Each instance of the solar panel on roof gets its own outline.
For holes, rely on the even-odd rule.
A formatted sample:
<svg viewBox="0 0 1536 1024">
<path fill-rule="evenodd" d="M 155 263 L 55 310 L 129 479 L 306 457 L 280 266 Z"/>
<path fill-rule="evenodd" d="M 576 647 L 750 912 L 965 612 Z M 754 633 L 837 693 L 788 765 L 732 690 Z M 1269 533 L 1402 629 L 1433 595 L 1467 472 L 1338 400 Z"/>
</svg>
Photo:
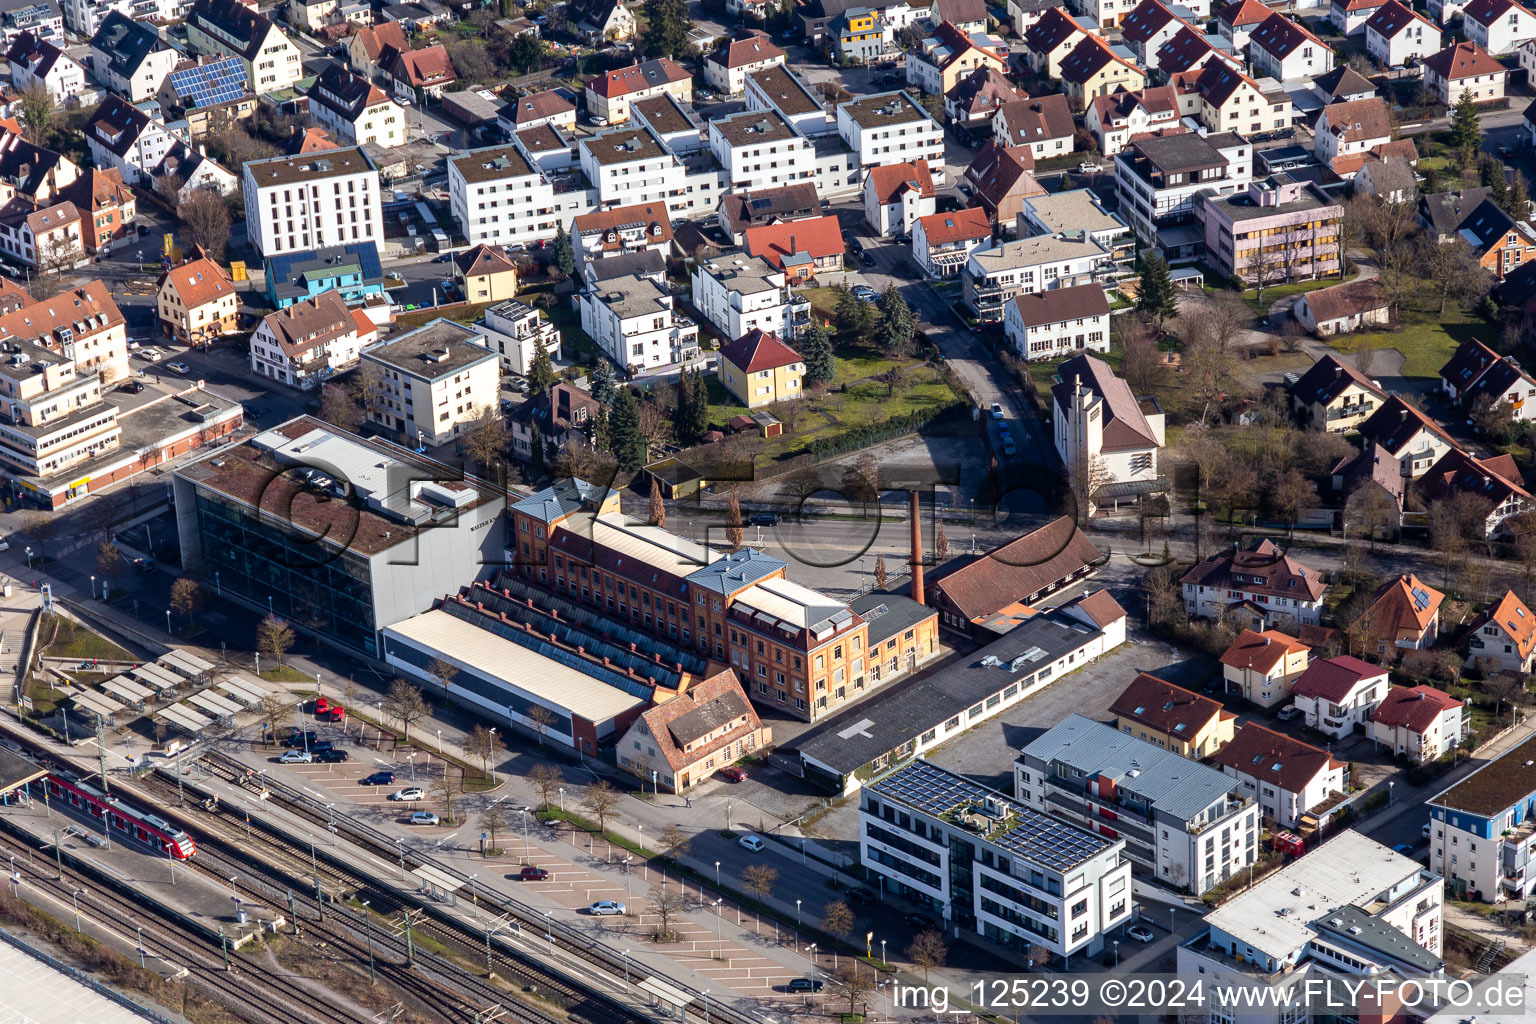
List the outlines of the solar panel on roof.
<svg viewBox="0 0 1536 1024">
<path fill-rule="evenodd" d="M 226 58 L 200 66 L 173 72 L 169 75 L 173 92 L 189 107 L 206 107 L 238 99 L 248 93 L 246 69 L 239 58 Z"/>
<path fill-rule="evenodd" d="M 1426 608 L 1430 602 L 1426 591 L 1421 588 L 1414 588 L 1412 592 L 1415 603 L 1419 608 Z"/>
</svg>

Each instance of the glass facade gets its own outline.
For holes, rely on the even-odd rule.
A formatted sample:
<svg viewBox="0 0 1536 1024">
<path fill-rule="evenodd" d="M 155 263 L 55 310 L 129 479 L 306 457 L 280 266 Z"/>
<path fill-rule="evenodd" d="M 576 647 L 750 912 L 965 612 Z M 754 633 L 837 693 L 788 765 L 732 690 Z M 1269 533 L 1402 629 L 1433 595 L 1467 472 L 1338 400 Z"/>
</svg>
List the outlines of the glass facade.
<svg viewBox="0 0 1536 1024">
<path fill-rule="evenodd" d="M 229 590 L 259 606 L 268 605 L 274 614 L 370 655 L 378 655 L 369 560 L 349 550 L 332 557 L 335 549 L 295 532 L 288 532 L 275 520 L 259 518 L 247 507 L 199 488 L 195 504 L 206 582 L 213 582 L 220 591 Z"/>
</svg>

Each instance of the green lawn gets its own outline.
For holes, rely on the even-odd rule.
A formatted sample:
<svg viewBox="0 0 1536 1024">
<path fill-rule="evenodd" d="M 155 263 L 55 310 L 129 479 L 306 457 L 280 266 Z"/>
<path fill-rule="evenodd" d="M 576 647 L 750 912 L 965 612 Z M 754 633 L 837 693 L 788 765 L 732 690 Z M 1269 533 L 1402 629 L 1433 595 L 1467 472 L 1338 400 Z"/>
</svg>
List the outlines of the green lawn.
<svg viewBox="0 0 1536 1024">
<path fill-rule="evenodd" d="M 1341 283 L 1335 275 L 1325 279 L 1305 281 L 1279 285 L 1270 285 L 1265 288 L 1261 304 L 1254 289 L 1246 289 L 1242 295 L 1259 315 L 1267 315 L 1270 306 L 1277 300 L 1328 287 Z"/>
<path fill-rule="evenodd" d="M 1413 378 L 1435 378 L 1460 344 L 1479 335 L 1487 336 L 1491 327 L 1480 317 L 1464 312 L 1450 303 L 1444 316 L 1435 311 L 1406 310 L 1402 317 L 1403 328 L 1399 331 L 1347 335 L 1325 339 L 1330 346 L 1342 352 L 1352 352 L 1363 345 L 1378 349 L 1394 348 L 1405 356 L 1403 376 Z"/>
<path fill-rule="evenodd" d="M 1043 393 L 1048 391 L 1056 383 L 1055 378 L 1058 368 L 1065 358 L 1030 361 L 1026 366 L 1037 390 Z M 1123 350 L 1116 344 L 1109 353 L 1090 353 L 1109 364 L 1112 369 L 1119 371 L 1123 358 Z"/>
</svg>

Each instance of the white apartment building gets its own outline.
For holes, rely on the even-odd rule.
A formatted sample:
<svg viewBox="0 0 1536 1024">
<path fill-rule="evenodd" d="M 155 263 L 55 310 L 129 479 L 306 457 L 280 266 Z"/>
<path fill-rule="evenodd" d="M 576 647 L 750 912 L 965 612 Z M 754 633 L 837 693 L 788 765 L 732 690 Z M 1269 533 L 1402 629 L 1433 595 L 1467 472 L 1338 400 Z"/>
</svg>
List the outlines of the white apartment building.
<svg viewBox="0 0 1536 1024">
<path fill-rule="evenodd" d="M 237 0 L 196 0 L 189 9 L 185 23 L 189 50 L 198 55 L 228 53 L 245 62 L 250 90 L 259 95 L 287 89 L 304 77 L 301 51 L 269 17 Z"/>
<path fill-rule="evenodd" d="M 356 242 L 372 242 L 381 247 L 385 245 L 379 172 L 363 148 L 350 148 L 250 161 L 244 165 L 242 190 L 249 240 L 264 257 Z"/>
<path fill-rule="evenodd" d="M 669 203 L 673 196 L 686 196 L 686 173 L 682 164 L 650 128 L 625 128 L 582 139 L 579 145 L 580 166 L 589 187 L 597 191 L 596 206 L 616 205 L 627 206 L 645 203 Z"/>
<path fill-rule="evenodd" d="M 1439 689 L 1422 684 L 1414 687 L 1399 686 L 1390 688 L 1387 695 L 1372 714 L 1367 733 L 1378 748 L 1417 763 L 1430 762 L 1457 748 L 1467 731 L 1468 711 L 1464 702 Z"/>
<path fill-rule="evenodd" d="M 557 360 L 561 352 L 561 335 L 555 324 L 537 309 L 517 300 L 505 300 L 487 308 L 478 326 L 482 328 L 485 342 L 498 353 L 503 371 L 526 377 L 540 347 L 546 352 L 552 361 Z"/>
<path fill-rule="evenodd" d="M 1014 763 L 1014 793 L 1022 804 L 1097 832 L 1107 819 L 1124 842 L 1127 857 L 1167 886 L 1199 895 L 1256 862 L 1261 831 L 1257 803 L 1238 792 L 1226 775 L 1174 752 L 1116 730 L 1113 726 L 1073 713 L 1024 747 Z"/>
<path fill-rule="evenodd" d="M 168 127 L 119 96 L 109 94 L 96 109 L 85 127 L 84 134 L 95 165 L 102 168 L 111 167 L 118 170 L 125 184 L 132 185 L 149 184 L 151 175 L 172 149 L 185 141 L 170 131 Z"/>
<path fill-rule="evenodd" d="M 1333 69 L 1335 51 L 1297 21 L 1292 20 L 1277 12 L 1256 27 L 1249 38 L 1249 57 L 1256 75 L 1271 77 L 1281 82 L 1318 77 Z"/>
<path fill-rule="evenodd" d="M 807 137 L 825 135 L 839 130 L 837 122 L 830 118 L 822 101 L 805 83 L 786 66 L 778 65 L 747 75 L 745 89 L 747 111 L 775 110 Z"/>
<path fill-rule="evenodd" d="M 986 211 L 977 206 L 958 211 L 932 214 L 918 219 L 912 230 L 912 255 L 926 275 L 932 278 L 956 277 L 961 274 L 972 253 L 982 246 L 990 246 L 992 242 L 992 228 Z"/>
<path fill-rule="evenodd" d="M 1472 0 L 1463 9 L 1463 30 L 1468 39 L 1482 47 L 1490 54 L 1499 55 L 1511 52 L 1523 42 L 1536 38 L 1536 15 L 1514 0 Z"/>
<path fill-rule="evenodd" d="M 1085 351 L 1104 352 L 1109 351 L 1109 307 L 1103 288 L 1095 282 L 1042 292 L 1016 296 L 1005 308 L 1004 331 L 1017 356 L 1026 360 L 1062 357 Z"/>
<path fill-rule="evenodd" d="M 1276 630 L 1256 631 L 1245 627 L 1219 659 L 1223 667 L 1223 692 L 1236 692 L 1247 700 L 1265 708 L 1270 708 L 1289 698 L 1291 685 L 1307 669 L 1312 649 L 1294 637 Z"/>
<path fill-rule="evenodd" d="M 153 99 L 165 78 L 182 58 L 181 54 L 160 38 L 153 26 L 135 21 L 120 11 L 111 9 L 101 21 L 90 41 L 90 65 L 92 76 L 109 91 L 136 103 Z"/>
<path fill-rule="evenodd" d="M 1365 40 L 1367 54 L 1389 67 L 1402 67 L 1410 59 L 1422 59 L 1442 48 L 1442 33 L 1436 25 L 1397 0 L 1389 0 L 1365 22 Z"/>
<path fill-rule="evenodd" d="M 926 160 L 936 185 L 945 180 L 943 132 L 938 123 L 904 92 L 889 92 L 865 97 L 840 104 L 837 109 L 837 127 L 843 141 L 852 149 L 860 167 L 866 168 Z"/>
<path fill-rule="evenodd" d="M 1114 501 L 1165 490 L 1159 478 L 1158 453 L 1165 442 L 1165 416 L 1155 396 L 1139 396 L 1101 360 L 1089 355 L 1078 355 L 1062 363 L 1058 369 L 1061 383 L 1052 387 L 1053 439 L 1074 487 L 1086 496 L 1090 516 L 1105 500 L 1098 492 L 1111 485 L 1121 485 Z M 1057 293 L 1043 292 L 1046 299 Z M 1074 296 L 1073 302 L 1087 301 Z"/>
<path fill-rule="evenodd" d="M 253 373 L 304 390 L 314 389 L 331 376 L 358 363 L 363 348 L 378 340 L 378 328 L 360 311 L 351 311 L 336 290 L 330 290 L 267 315 L 250 338 L 250 364 Z"/>
<path fill-rule="evenodd" d="M 1204 250 L 1202 233 L 1195 229 L 1194 195 L 1209 189 L 1223 196 L 1245 190 L 1252 177 L 1252 148 L 1242 136 L 1232 133 L 1203 135 L 1188 133 L 1136 141 L 1116 155 L 1115 170 L 1120 215 L 1126 219 L 1143 245 L 1156 244 L 1170 262 L 1203 258 Z"/>
<path fill-rule="evenodd" d="M 1430 816 L 1429 869 L 1443 875 L 1455 898 L 1494 902 L 1506 898 L 1520 903 L 1536 892 L 1536 797 L 1536 738 L 1529 739 L 1510 749 L 1426 802 Z"/>
<path fill-rule="evenodd" d="M 447 160 L 450 205 L 454 216 L 471 245 L 484 243 L 504 245 L 554 238 L 560 219 L 550 210 L 554 204 L 554 187 L 515 144 L 473 150 Z"/>
<path fill-rule="evenodd" d="M 1233 738 L 1209 757 L 1210 762 L 1238 781 L 1246 794 L 1256 799 L 1265 818 L 1286 829 L 1296 827 L 1304 814 L 1349 791 L 1349 772 L 1347 763 L 1334 759 L 1328 751 L 1249 722 L 1238 728 Z"/>
<path fill-rule="evenodd" d="M 1445 106 L 1455 106 L 1463 93 L 1469 93 L 1477 103 L 1487 103 L 1504 98 L 1507 84 L 1508 71 L 1503 64 L 1476 44 L 1468 41 L 1456 41 L 1422 60 L 1424 87 Z"/>
<path fill-rule="evenodd" d="M 443 445 L 474 425 L 481 416 L 499 408 L 500 373 L 498 355 L 484 345 L 481 336 L 471 328 L 440 318 L 422 327 L 363 350 L 361 358 L 378 366 L 383 377 L 383 395 L 369 414 L 370 420 L 402 442 L 413 447 Z"/>
<path fill-rule="evenodd" d="M 1483 610 L 1471 624 L 1467 645 L 1467 656 L 1502 671 L 1528 675 L 1536 661 L 1536 614 L 1512 591 L 1507 591 L 1500 599 Z"/>
<path fill-rule="evenodd" d="M 43 88 L 58 105 L 63 106 L 86 91 L 87 86 L 85 69 L 81 63 L 70 56 L 52 42 L 39 38 L 30 32 L 22 32 L 12 42 L 7 54 L 12 85 L 19 92 L 24 92 L 35 84 Z"/>
<path fill-rule="evenodd" d="M 1181 978 L 1219 977 L 1222 985 L 1246 990 L 1232 995 L 1245 1010 L 1211 1017 L 1250 1024 L 1297 1024 L 1314 1016 L 1305 994 L 1331 984 L 1333 993 L 1345 992 L 1345 985 L 1366 986 L 1373 978 L 1441 976 L 1446 966 L 1441 957 L 1445 879 L 1404 854 L 1398 853 L 1351 829 L 1346 829 L 1310 852 L 1288 863 L 1207 914 L 1196 933 L 1178 946 L 1175 966 Z M 1354 1018 L 1357 1007 L 1342 996 L 1329 1012 Z M 1361 1019 L 1383 1011 L 1367 1004 L 1357 1010 Z"/>
<path fill-rule="evenodd" d="M 594 264 L 626 253 L 655 252 L 664 260 L 675 252 L 675 239 L 671 224 L 671 213 L 666 203 L 643 203 L 630 206 L 617 206 L 586 213 L 576 218 L 569 232 L 581 279 L 591 283 L 600 277 L 627 276 L 630 271 L 616 275 L 604 272 Z"/>
<path fill-rule="evenodd" d="M 949 926 L 963 928 L 1024 955 L 1030 946 L 1043 946 L 1054 956 L 1093 955 L 1104 949 L 1107 932 L 1134 919 L 1131 867 L 1124 839 L 1113 839 L 1020 804 L 1014 798 L 918 759 L 865 785 L 860 798 L 860 850 L 862 866 L 899 895 L 930 908 Z M 964 866 L 951 862 L 963 850 Z"/>
<path fill-rule="evenodd" d="M 1363 732 L 1372 713 L 1387 693 L 1389 684 L 1387 670 L 1346 655 L 1332 658 L 1313 660 L 1292 686 L 1294 705 L 1302 714 L 1306 726 L 1341 740 L 1358 729 Z"/>
<path fill-rule="evenodd" d="M 1329 104 L 1322 109 L 1314 128 L 1314 151 L 1320 163 L 1332 169 L 1337 157 L 1363 154 L 1391 141 L 1393 132 L 1392 120 L 1384 100 L 1380 96 L 1368 99 Z"/>
<path fill-rule="evenodd" d="M 778 111 L 747 111 L 730 117 L 710 121 L 708 130 L 711 151 L 724 169 L 728 189 L 732 191 L 753 191 L 814 180 L 815 176 L 815 152 L 811 144 Z"/>
<path fill-rule="evenodd" d="M 698 326 L 674 309 L 672 296 L 667 288 L 653 279 L 637 275 L 601 281 L 580 296 L 579 303 L 582 327 L 604 352 L 620 366 L 639 371 L 690 361 L 698 356 Z"/>
<path fill-rule="evenodd" d="M 748 75 L 786 62 L 786 54 L 762 32 L 749 30 L 727 40 L 702 60 L 705 81 L 722 94 L 728 96 L 739 96 L 743 93 Z"/>
<path fill-rule="evenodd" d="M 379 88 L 338 62 L 330 63 L 309 92 L 310 110 L 316 121 L 339 142 L 354 146 L 373 145 L 382 149 L 394 148 L 406 143 L 406 118 L 404 109 Z"/>
<path fill-rule="evenodd" d="M 792 337 L 796 329 L 795 312 L 809 313 L 809 301 L 797 296 L 787 288 L 784 271 L 775 268 L 763 257 L 750 257 L 740 253 L 727 253 L 695 265 L 692 274 L 692 301 L 695 308 L 726 338 L 734 340 L 755 329 L 784 338 Z"/>
<path fill-rule="evenodd" d="M 972 251 L 962 272 L 963 300 L 978 318 L 990 322 L 1003 321 L 1006 305 L 1016 296 L 1095 282 L 1109 265 L 1110 253 L 1094 239 L 1057 234 L 1036 236 L 1007 242 L 992 247 Z"/>
</svg>

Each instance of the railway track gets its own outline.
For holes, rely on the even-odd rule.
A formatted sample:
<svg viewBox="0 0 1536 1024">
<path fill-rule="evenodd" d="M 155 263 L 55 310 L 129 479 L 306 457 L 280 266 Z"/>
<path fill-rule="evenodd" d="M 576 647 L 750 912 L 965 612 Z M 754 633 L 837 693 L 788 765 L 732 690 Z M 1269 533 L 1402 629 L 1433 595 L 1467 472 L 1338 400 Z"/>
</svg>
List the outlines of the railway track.
<svg viewBox="0 0 1536 1024">
<path fill-rule="evenodd" d="M 0 856 L 16 855 L 15 865 L 23 887 L 50 894 L 65 909 L 83 896 L 82 914 L 87 913 L 125 935 L 140 935 L 145 956 L 186 967 L 186 981 L 227 1007 L 239 1007 L 241 1016 L 254 1022 L 336 1024 L 371 1024 L 373 1017 L 353 1014 L 340 1007 L 320 1003 L 313 988 L 303 980 L 252 963 L 249 970 L 226 971 L 221 951 L 207 949 L 202 940 L 189 932 L 184 918 L 169 916 L 101 882 L 99 878 L 67 863 L 61 880 L 54 865 L 31 863 L 28 844 L 13 835 L 0 836 Z"/>
</svg>

